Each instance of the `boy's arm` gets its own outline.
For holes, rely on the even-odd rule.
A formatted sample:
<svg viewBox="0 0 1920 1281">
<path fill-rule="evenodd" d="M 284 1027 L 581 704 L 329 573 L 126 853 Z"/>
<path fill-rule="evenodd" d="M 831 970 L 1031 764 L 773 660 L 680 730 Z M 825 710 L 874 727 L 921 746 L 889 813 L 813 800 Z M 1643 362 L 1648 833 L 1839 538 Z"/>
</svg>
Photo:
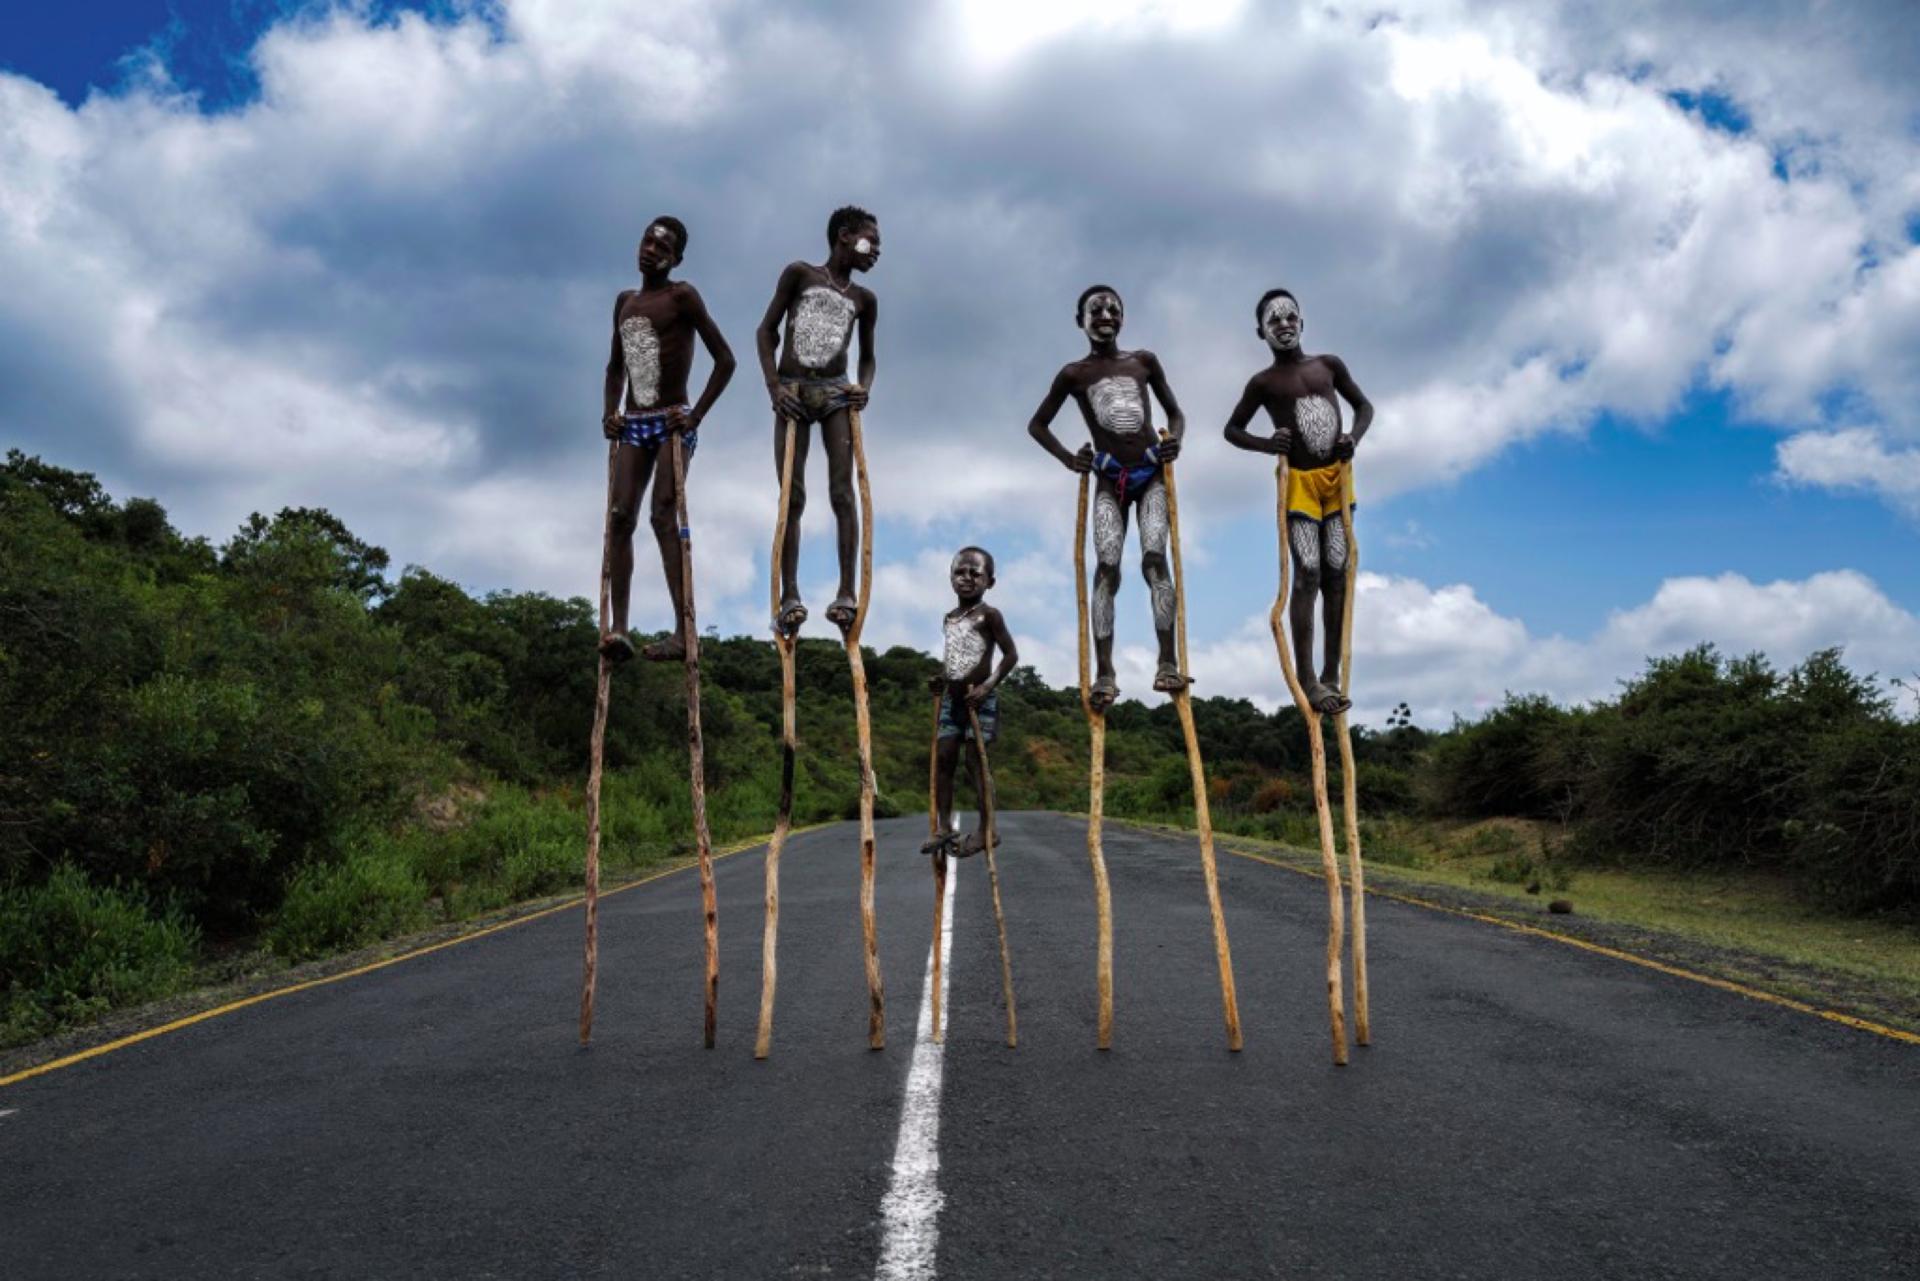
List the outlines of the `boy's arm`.
<svg viewBox="0 0 1920 1281">
<path fill-rule="evenodd" d="M 730 380 L 736 368 L 736 361 L 727 342 L 705 307 L 703 298 L 691 284 L 685 285 L 685 301 L 691 320 L 713 363 L 704 389 L 687 417 L 686 430 L 696 430 Z"/>
<path fill-rule="evenodd" d="M 1093 450 L 1089 444 L 1076 453 L 1070 453 L 1052 432 L 1050 425 L 1071 392 L 1071 380 L 1064 366 L 1056 376 L 1047 394 L 1029 422 L 1028 429 L 1030 436 L 1072 472 L 1083 473 L 1092 470 Z"/>
<path fill-rule="evenodd" d="M 1163 369 L 1156 355 L 1149 351 L 1142 351 L 1141 357 L 1149 372 L 1149 386 L 1167 414 L 1167 439 L 1158 445 L 1158 454 L 1162 461 L 1173 461 L 1179 454 L 1185 427 L 1184 416 L 1169 386 Z"/>
<path fill-rule="evenodd" d="M 776 369 L 775 354 L 781 321 L 790 307 L 795 288 L 804 266 L 796 261 L 788 265 L 781 274 L 773 296 L 756 332 L 756 347 L 765 382 L 775 413 L 786 418 L 798 418 L 802 412 L 797 397 L 783 391 Z"/>
<path fill-rule="evenodd" d="M 620 314 L 627 292 L 623 290 L 614 303 L 611 347 L 603 386 L 603 433 L 610 440 L 620 435 L 621 425 L 619 417 L 620 401 L 623 396 L 626 374 L 619 331 Z"/>
<path fill-rule="evenodd" d="M 876 370 L 874 339 L 877 317 L 877 298 L 871 291 L 863 290 L 865 297 L 856 321 L 860 352 L 856 375 L 856 386 L 848 390 L 848 405 L 855 410 L 863 410 L 868 403 L 872 381 Z"/>
<path fill-rule="evenodd" d="M 969 692 L 969 703 L 976 707 L 996 688 L 1018 663 L 1017 649 L 1000 611 L 990 606 L 983 612 L 982 621 L 987 627 L 991 641 L 1000 651 L 1001 656 L 993 672 L 987 680 Z"/>
<path fill-rule="evenodd" d="M 1342 458 L 1351 458 L 1355 447 L 1370 427 L 1374 414 L 1373 406 L 1355 382 L 1341 359 L 1327 355 L 1326 360 L 1332 372 L 1336 389 L 1352 408 L 1353 414 L 1352 429 L 1345 443 L 1343 453 L 1341 442 L 1336 441 L 1335 456 Z"/>
<path fill-rule="evenodd" d="M 1259 437 L 1249 432 L 1247 428 L 1262 401 L 1256 377 L 1248 382 L 1226 425 L 1224 434 L 1229 443 L 1238 448 L 1252 452 L 1284 455 L 1291 446 L 1291 433 L 1283 428 L 1277 428 L 1271 437 Z"/>
</svg>

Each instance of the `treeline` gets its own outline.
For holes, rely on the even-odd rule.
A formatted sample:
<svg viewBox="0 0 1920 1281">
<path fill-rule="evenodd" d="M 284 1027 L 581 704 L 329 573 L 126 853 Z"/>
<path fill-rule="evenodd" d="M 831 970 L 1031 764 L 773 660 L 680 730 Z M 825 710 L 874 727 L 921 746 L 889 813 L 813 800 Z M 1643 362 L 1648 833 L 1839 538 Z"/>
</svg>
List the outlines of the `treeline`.
<svg viewBox="0 0 1920 1281">
<path fill-rule="evenodd" d="M 417 566 L 393 577 L 388 557 L 322 509 L 253 516 L 222 545 L 181 535 L 151 499 L 113 500 L 93 478 L 11 451 L 0 473 L 0 1044 L 24 1039 L 272 954 L 296 960 L 577 884 L 584 838 L 580 807 L 593 694 L 596 621 L 590 601 L 505 591 L 477 597 Z M 1540 698 L 1515 698 L 1483 720 L 1434 735 L 1399 713 L 1384 730 L 1355 729 L 1358 783 L 1367 815 L 1532 816 L 1566 823 L 1581 856 L 1687 866 L 1735 863 L 1787 868 L 1842 908 L 1910 908 L 1920 901 L 1920 731 L 1827 652 L 1780 676 L 1758 659 L 1725 660 L 1707 650 L 1655 662 L 1613 702 L 1569 711 Z M 608 739 L 606 858 L 615 869 L 643 867 L 691 849 L 683 692 L 679 670 L 636 662 L 617 676 Z M 701 647 L 710 816 L 716 841 L 748 838 L 771 828 L 776 797 L 779 679 L 774 649 L 761 638 L 708 636 Z M 1197 698 L 1192 706 L 1209 762 L 1210 804 L 1222 829 L 1295 840 L 1311 830 L 1306 728 L 1292 707 L 1269 715 L 1243 700 Z M 994 773 L 1006 808 L 1085 809 L 1088 746 L 1078 697 L 1021 668 L 1004 686 Z M 859 796 L 850 679 L 840 646 L 811 639 L 800 645 L 798 822 L 855 817 Z M 901 647 L 867 656 L 881 814 L 923 809 L 934 659 Z M 1192 794 L 1173 710 L 1124 702 L 1108 713 L 1109 813 L 1187 822 Z"/>
</svg>

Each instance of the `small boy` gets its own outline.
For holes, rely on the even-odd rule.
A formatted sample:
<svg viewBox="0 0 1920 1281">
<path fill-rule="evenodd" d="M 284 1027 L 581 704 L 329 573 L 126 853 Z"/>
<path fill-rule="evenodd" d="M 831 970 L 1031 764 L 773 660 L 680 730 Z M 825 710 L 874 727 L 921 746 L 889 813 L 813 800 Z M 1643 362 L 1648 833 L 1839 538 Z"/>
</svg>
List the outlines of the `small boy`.
<svg viewBox="0 0 1920 1281">
<path fill-rule="evenodd" d="M 969 765 L 980 806 L 980 829 L 955 847 L 959 834 L 953 815 L 954 770 L 962 742 L 974 740 L 968 712 L 976 713 L 986 744 L 997 738 L 998 709 L 995 689 L 1018 662 L 1017 651 L 1000 611 L 984 603 L 984 594 L 995 582 L 993 556 L 979 546 L 961 548 L 951 563 L 950 580 L 959 602 L 944 616 L 943 672 L 930 680 L 929 689 L 942 693 L 938 723 L 936 801 L 940 834 L 922 846 L 923 854 L 950 853 L 962 858 L 984 850 L 987 802 L 982 773 Z M 995 647 L 1001 652 L 997 665 L 991 661 Z"/>
<path fill-rule="evenodd" d="M 604 380 L 603 433 L 617 443 L 610 505 L 612 628 L 600 641 L 600 652 L 617 663 L 633 658 L 635 650 L 627 631 L 637 511 L 651 480 L 653 487 L 650 521 L 659 549 L 675 621 L 666 638 L 648 645 L 643 655 L 653 661 L 683 661 L 685 607 L 674 476 L 668 437 L 680 433 L 688 463 L 692 460 L 699 426 L 733 374 L 736 360 L 693 285 L 668 279 L 687 249 L 687 229 L 679 219 L 662 215 L 647 226 L 636 255 L 643 287 L 621 292 L 615 303 L 611 347 Z M 705 346 L 713 366 L 697 404 L 688 410 L 686 389 L 696 333 Z"/>
</svg>

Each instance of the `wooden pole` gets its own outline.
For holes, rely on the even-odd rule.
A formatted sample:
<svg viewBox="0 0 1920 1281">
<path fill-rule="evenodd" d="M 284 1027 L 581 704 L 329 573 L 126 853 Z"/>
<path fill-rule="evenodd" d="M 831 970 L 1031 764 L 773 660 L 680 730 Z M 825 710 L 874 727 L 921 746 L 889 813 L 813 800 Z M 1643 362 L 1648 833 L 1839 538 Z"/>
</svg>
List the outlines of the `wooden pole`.
<svg viewBox="0 0 1920 1281">
<path fill-rule="evenodd" d="M 1357 817 L 1357 781 L 1347 713 L 1343 712 L 1335 720 L 1343 774 L 1344 833 L 1347 849 L 1351 929 L 1348 941 L 1353 969 L 1355 1041 L 1362 1047 L 1370 1045 L 1370 1020 L 1362 850 Z M 1353 495 L 1352 461 L 1342 466 L 1342 518 L 1347 548 L 1346 585 L 1342 624 L 1342 659 L 1340 691 L 1343 698 L 1349 697 L 1352 662 L 1353 619 L 1357 581 L 1357 550 L 1352 521 Z"/>
<path fill-rule="evenodd" d="M 1307 724 L 1312 762 L 1312 781 L 1329 902 L 1329 934 L 1327 952 L 1327 979 L 1334 1063 L 1342 1066 L 1348 1062 L 1341 968 L 1343 913 L 1340 879 L 1327 789 L 1326 756 L 1319 713 L 1312 707 L 1296 673 L 1287 626 L 1287 605 L 1290 571 L 1290 545 L 1288 537 L 1286 499 L 1288 464 L 1282 457 L 1276 467 L 1276 508 L 1280 577 L 1279 591 L 1270 615 L 1270 627 L 1287 684 Z"/>
<path fill-rule="evenodd" d="M 716 1042 L 718 981 L 717 908 L 704 778 L 704 754 L 701 721 L 698 630 L 696 620 L 695 578 L 687 498 L 684 442 L 681 432 L 670 433 L 677 522 L 681 553 L 682 618 L 691 786 L 691 806 L 699 868 L 704 921 L 705 975 L 703 1037 L 705 1048 L 713 1048 Z"/>
<path fill-rule="evenodd" d="M 968 717 L 974 740 L 984 812 L 984 829 L 982 835 L 989 874 L 992 901 L 998 932 L 1003 978 L 1003 991 L 1007 1014 L 1007 1044 L 1009 1048 L 1017 1048 L 1017 1019 L 1008 940 L 999 886 L 994 848 L 995 844 L 995 804 L 993 786 L 985 742 L 975 710 L 969 705 Z"/>
<path fill-rule="evenodd" d="M 1090 734 L 1090 782 L 1087 845 L 1094 878 L 1097 919 L 1098 1050 L 1111 1049 L 1113 1014 L 1113 954 L 1110 886 L 1102 846 L 1104 786 L 1104 712 L 1094 708 L 1090 697 L 1089 620 L 1085 550 L 1091 476 L 1082 472 L 1079 485 L 1074 552 L 1078 622 L 1078 669 L 1080 692 Z"/>
<path fill-rule="evenodd" d="M 944 926 L 945 893 L 948 872 L 947 857 L 942 850 L 932 855 L 935 890 L 930 988 L 931 1038 L 937 1044 L 943 1040 L 942 960 L 940 943 Z M 933 724 L 929 761 L 929 815 L 930 837 L 937 839 L 944 835 L 940 826 L 937 797 L 938 775 L 939 714 L 942 696 L 936 693 L 933 698 Z"/>
<path fill-rule="evenodd" d="M 600 801 L 603 767 L 605 730 L 609 707 L 611 664 L 605 653 L 599 654 L 594 715 L 590 744 L 590 768 L 586 800 L 587 818 L 587 848 L 585 868 L 584 939 L 584 962 L 578 1038 L 582 1046 L 590 1044 L 597 979 L 597 909 L 601 836 Z M 606 512 L 603 523 L 603 552 L 599 600 L 599 635 L 604 640 L 610 625 L 610 596 L 612 517 L 611 506 L 619 441 L 609 442 Z"/>
<path fill-rule="evenodd" d="M 1187 687 L 1188 674 L 1186 620 L 1174 467 L 1170 460 L 1162 467 L 1167 500 L 1169 532 L 1175 592 L 1177 660 L 1183 686 L 1172 696 L 1183 730 L 1188 758 L 1205 885 L 1211 916 L 1229 1050 L 1238 1052 L 1243 1046 L 1228 936 L 1219 891 L 1205 775 Z"/>
<path fill-rule="evenodd" d="M 844 634 L 856 706 L 856 720 L 861 777 L 860 814 L 861 882 L 860 905 L 870 1003 L 869 1048 L 879 1050 L 885 1047 L 885 997 L 878 955 L 875 909 L 875 840 L 873 817 L 875 791 L 868 692 L 860 641 L 871 595 L 873 509 L 863 444 L 860 411 L 851 408 L 848 415 L 861 510 L 861 553 L 859 590 L 855 618 Z"/>
<path fill-rule="evenodd" d="M 764 859 L 765 907 L 761 1004 L 755 1051 L 756 1059 L 766 1059 L 770 1052 L 777 977 L 776 955 L 779 912 L 779 857 L 790 830 L 796 749 L 795 676 L 795 637 L 780 627 L 781 569 L 790 505 L 792 472 L 798 426 L 789 418 L 785 425 L 777 519 L 773 538 L 771 568 L 771 605 L 775 643 L 780 658 L 782 678 L 782 782 L 775 827 Z"/>
</svg>

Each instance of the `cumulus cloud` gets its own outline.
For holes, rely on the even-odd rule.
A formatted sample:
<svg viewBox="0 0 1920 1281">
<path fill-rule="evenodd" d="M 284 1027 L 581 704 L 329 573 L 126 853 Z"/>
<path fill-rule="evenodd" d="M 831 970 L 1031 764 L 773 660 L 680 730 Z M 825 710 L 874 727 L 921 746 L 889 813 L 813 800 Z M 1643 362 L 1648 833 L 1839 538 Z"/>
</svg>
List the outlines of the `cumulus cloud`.
<svg viewBox="0 0 1920 1281">
<path fill-rule="evenodd" d="M 1117 283 L 1130 299 L 1128 339 L 1159 351 L 1201 442 L 1182 458 L 1189 563 L 1208 567 L 1211 531 L 1266 501 L 1264 475 L 1214 436 L 1246 376 L 1263 361 L 1250 304 L 1268 282 L 1285 281 L 1306 301 L 1309 346 L 1340 351 L 1381 409 L 1365 482 L 1371 500 L 1461 476 L 1517 442 L 1612 414 L 1656 419 L 1702 379 L 1730 390 L 1754 413 L 1800 431 L 1782 471 L 1836 427 L 1873 427 L 1894 450 L 1920 430 L 1920 263 L 1904 227 L 1920 191 L 1910 116 L 1911 24 L 1869 8 L 1790 24 L 1786 6 L 1690 16 L 1648 6 L 1617 22 L 1591 7 L 1429 3 L 1361 11 L 1226 2 L 1020 5 L 1000 24 L 980 5 L 777 7 L 754 0 L 681 0 L 653 5 L 506 0 L 438 21 L 340 8 L 281 20 L 252 49 L 258 97 L 215 112 L 167 81 L 164 60 L 129 85 L 72 107 L 24 76 L 0 80 L 0 416 L 10 440 L 100 472 L 117 490 L 161 493 L 188 526 L 218 535 L 255 506 L 325 504 L 371 538 L 477 585 L 593 591 L 603 474 L 597 403 L 609 305 L 647 218 L 672 210 L 694 228 L 687 265 L 744 364 L 704 434 L 693 483 L 706 620 L 757 626 L 774 485 L 751 331 L 782 262 L 821 254 L 826 212 L 852 198 L 882 215 L 880 371 L 868 433 L 889 593 L 974 527 L 1015 549 L 1008 574 L 1063 538 L 1072 485 L 1020 432 L 1058 364 L 1079 354 L 1071 300 L 1094 277 Z M 1675 91 L 1718 94 L 1750 122 L 1731 132 L 1674 100 Z M 807 515 L 811 583 L 828 518 L 821 501 Z M 1229 618 L 1196 618 L 1197 636 L 1224 634 Z"/>
<path fill-rule="evenodd" d="M 1355 719 L 1378 726 L 1397 702 L 1406 701 L 1422 724 L 1445 726 L 1455 714 L 1472 718 L 1498 705 L 1508 693 L 1543 693 L 1570 704 L 1609 698 L 1652 657 L 1673 654 L 1708 641 L 1730 656 L 1759 651 L 1784 670 L 1819 648 L 1841 646 L 1847 664 L 1857 672 L 1912 679 L 1920 646 L 1920 618 L 1892 602 L 1874 582 L 1854 571 L 1821 572 L 1803 580 L 1756 583 L 1736 574 L 1668 579 L 1646 603 L 1613 612 L 1600 630 L 1586 639 L 1533 635 L 1521 620 L 1497 614 L 1467 583 L 1432 587 L 1416 579 L 1361 572 L 1357 580 L 1354 669 Z M 1246 619 L 1236 633 L 1195 651 L 1192 666 L 1203 692 L 1249 698 L 1268 709 L 1289 702 L 1265 614 Z"/>
<path fill-rule="evenodd" d="M 1776 450 L 1777 478 L 1784 483 L 1846 491 L 1873 493 L 1909 515 L 1920 518 L 1920 448 L 1891 446 L 1882 433 L 1865 427 L 1837 431 L 1797 433 L 1779 444 Z"/>
</svg>

